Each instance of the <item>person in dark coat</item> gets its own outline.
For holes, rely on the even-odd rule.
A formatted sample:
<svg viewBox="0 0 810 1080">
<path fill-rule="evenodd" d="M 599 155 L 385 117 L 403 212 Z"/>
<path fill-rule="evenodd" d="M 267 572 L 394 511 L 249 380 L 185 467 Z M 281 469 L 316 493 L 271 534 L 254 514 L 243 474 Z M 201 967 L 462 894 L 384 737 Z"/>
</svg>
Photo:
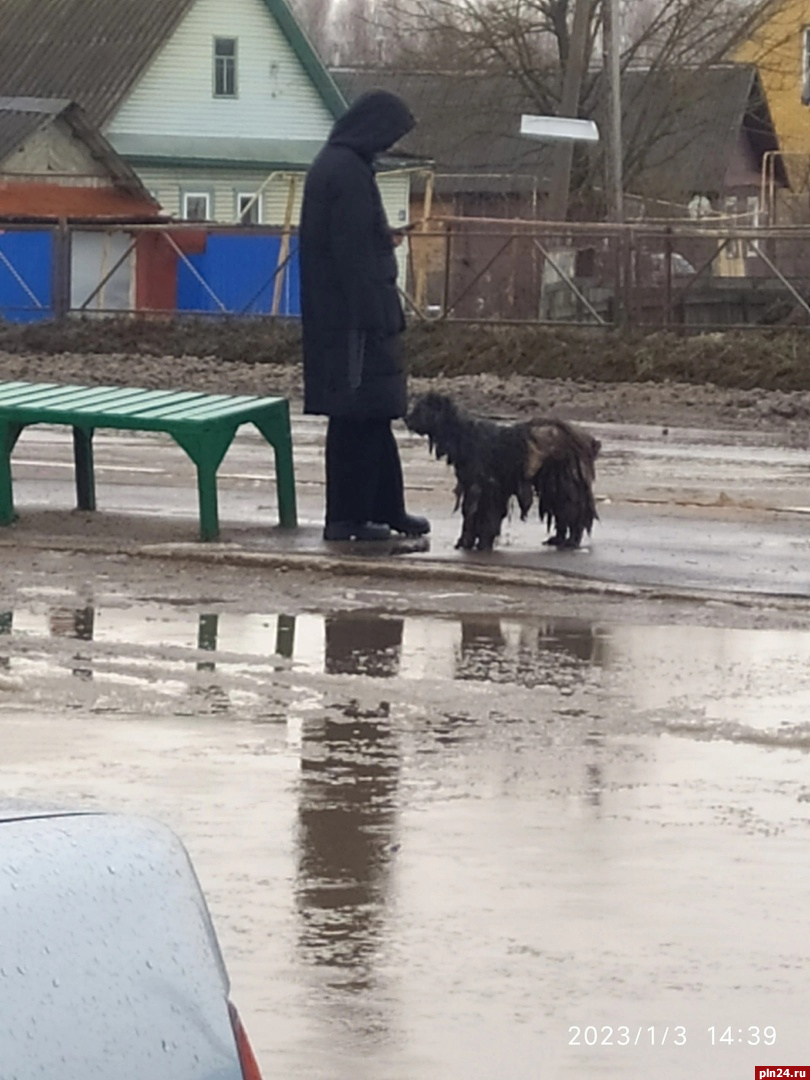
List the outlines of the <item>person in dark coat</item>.
<svg viewBox="0 0 810 1080">
<path fill-rule="evenodd" d="M 428 519 L 406 513 L 402 469 L 391 421 L 407 414 L 407 384 L 400 341 L 406 323 L 396 283 L 397 265 L 394 250 L 400 237 L 388 224 L 374 173 L 374 157 L 394 144 L 414 126 L 415 120 L 403 101 L 387 91 L 373 91 L 362 95 L 334 125 L 328 140 L 312 164 L 305 183 L 299 235 L 304 373 L 304 413 L 327 415 L 325 540 L 386 540 L 393 531 L 414 537 L 430 531 Z"/>
</svg>

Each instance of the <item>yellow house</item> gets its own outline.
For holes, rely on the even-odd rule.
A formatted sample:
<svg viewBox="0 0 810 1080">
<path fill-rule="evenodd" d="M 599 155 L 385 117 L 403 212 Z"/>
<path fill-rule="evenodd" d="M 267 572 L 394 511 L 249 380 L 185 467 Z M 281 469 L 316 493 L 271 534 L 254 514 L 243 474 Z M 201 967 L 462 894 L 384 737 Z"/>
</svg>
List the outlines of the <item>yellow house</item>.
<svg viewBox="0 0 810 1080">
<path fill-rule="evenodd" d="M 810 190 L 810 0 L 776 0 L 765 9 L 762 19 L 752 37 L 736 50 L 734 59 L 757 64 L 780 147 L 780 151 L 794 196 L 805 194 Z M 765 167 L 766 183 L 770 171 Z M 806 197 L 800 203 L 806 207 Z"/>
</svg>

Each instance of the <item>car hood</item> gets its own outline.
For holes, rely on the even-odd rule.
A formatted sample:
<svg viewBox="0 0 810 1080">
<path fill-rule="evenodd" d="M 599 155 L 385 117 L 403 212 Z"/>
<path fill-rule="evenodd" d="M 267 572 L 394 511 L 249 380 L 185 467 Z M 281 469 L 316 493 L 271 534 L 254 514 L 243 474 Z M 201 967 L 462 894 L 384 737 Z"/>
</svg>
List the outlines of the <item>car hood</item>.
<svg viewBox="0 0 810 1080">
<path fill-rule="evenodd" d="M 241 1075 L 228 1014 L 228 980 L 204 897 L 182 842 L 167 828 L 149 819 L 5 805 L 0 810 L 0 1058 L 3 1077 L 42 1075 L 67 1080 L 145 1080 L 237 1080 Z"/>
</svg>

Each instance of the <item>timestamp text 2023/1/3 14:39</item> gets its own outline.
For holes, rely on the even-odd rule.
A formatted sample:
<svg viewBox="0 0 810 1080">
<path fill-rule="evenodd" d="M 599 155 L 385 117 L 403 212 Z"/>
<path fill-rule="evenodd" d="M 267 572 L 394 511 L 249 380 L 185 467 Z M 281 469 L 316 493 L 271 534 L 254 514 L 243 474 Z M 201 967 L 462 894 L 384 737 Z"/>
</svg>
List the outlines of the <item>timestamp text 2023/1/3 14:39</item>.
<svg viewBox="0 0 810 1080">
<path fill-rule="evenodd" d="M 568 1045 L 585 1047 L 608 1046 L 626 1047 L 631 1046 L 685 1046 L 690 1033 L 684 1025 L 653 1025 L 645 1026 L 617 1025 L 571 1025 L 568 1029 Z M 776 1042 L 777 1032 L 773 1025 L 760 1026 L 752 1025 L 735 1027 L 731 1025 L 711 1025 L 699 1034 L 710 1046 L 728 1046 L 739 1045 L 772 1047 Z"/>
</svg>

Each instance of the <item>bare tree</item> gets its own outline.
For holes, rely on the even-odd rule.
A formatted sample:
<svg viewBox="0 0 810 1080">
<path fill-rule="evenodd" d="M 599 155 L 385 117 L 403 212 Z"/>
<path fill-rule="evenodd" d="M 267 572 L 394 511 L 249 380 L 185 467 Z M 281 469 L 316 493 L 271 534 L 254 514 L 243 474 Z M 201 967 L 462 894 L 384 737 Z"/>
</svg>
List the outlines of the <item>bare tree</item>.
<svg viewBox="0 0 810 1080">
<path fill-rule="evenodd" d="M 552 102 L 558 101 L 563 72 L 570 56 L 575 0 L 390 0 L 388 10 L 397 14 L 391 29 L 396 36 L 397 59 L 411 67 L 431 68 L 435 54 L 454 58 L 453 68 L 500 71 L 519 79 Z M 773 0 L 632 0 L 622 3 L 622 66 L 643 64 L 708 63 L 728 58 L 736 45 L 748 39 L 760 23 L 765 9 L 773 7 Z M 590 53 L 595 60 L 602 4 L 594 0 L 591 13 Z"/>
<path fill-rule="evenodd" d="M 604 97 L 601 49 L 601 0 L 582 0 L 589 7 L 584 48 L 573 32 L 577 0 L 290 0 L 327 64 L 334 66 L 379 67 L 409 71 L 456 72 L 506 75 L 520 90 L 530 111 L 544 114 L 597 115 Z M 776 0 L 622 0 L 620 26 L 622 85 L 627 84 L 626 101 L 632 97 L 632 119 L 624 129 L 622 170 L 626 190 L 632 190 L 651 152 L 667 144 L 676 153 L 678 131 L 688 141 L 704 70 L 733 57 L 740 44 L 751 39 Z M 604 163 L 601 150 L 577 148 L 573 155 L 571 212 L 599 213 Z M 566 86 L 578 87 L 573 108 Z"/>
<path fill-rule="evenodd" d="M 391 59 L 391 47 L 399 38 L 397 23 L 391 16 L 386 5 L 378 0 L 292 0 L 293 10 L 325 63 L 330 66 L 352 66 L 387 65 Z"/>
<path fill-rule="evenodd" d="M 537 105 L 553 107 L 559 101 L 565 68 L 570 57 L 575 0 L 290 0 L 293 10 L 327 64 L 379 64 L 416 70 L 456 70 L 495 71 L 513 76 L 537 96 Z M 736 45 L 750 37 L 761 19 L 762 9 L 772 7 L 774 0 L 622 0 L 623 67 L 645 64 L 710 63 L 730 56 Z M 597 59 L 601 0 L 592 0 L 588 53 L 592 62 Z"/>
<path fill-rule="evenodd" d="M 396 40 L 388 47 L 392 65 L 406 70 L 474 71 L 507 75 L 522 89 L 530 111 L 548 115 L 572 112 L 563 99 L 566 73 L 572 64 L 583 68 L 574 115 L 595 115 L 604 91 L 600 51 L 601 3 L 591 0 L 584 58 L 572 35 L 577 0 L 390 0 L 388 10 L 397 16 L 389 31 Z M 624 137 L 624 181 L 630 188 L 649 154 L 651 140 L 663 140 L 676 130 L 686 108 L 694 112 L 694 98 L 702 81 L 696 74 L 733 56 L 736 47 L 754 34 L 773 0 L 633 0 L 622 5 L 621 64 L 623 76 L 632 71 L 636 120 Z M 604 164 L 600 153 L 578 149 L 574 156 L 573 185 L 581 193 L 599 190 Z M 661 112 L 662 98 L 668 107 Z"/>
<path fill-rule="evenodd" d="M 330 26 L 333 8 L 334 0 L 291 0 L 290 6 L 298 21 L 303 28 L 324 61 L 330 64 L 331 60 L 329 54 L 331 30 Z"/>
</svg>

